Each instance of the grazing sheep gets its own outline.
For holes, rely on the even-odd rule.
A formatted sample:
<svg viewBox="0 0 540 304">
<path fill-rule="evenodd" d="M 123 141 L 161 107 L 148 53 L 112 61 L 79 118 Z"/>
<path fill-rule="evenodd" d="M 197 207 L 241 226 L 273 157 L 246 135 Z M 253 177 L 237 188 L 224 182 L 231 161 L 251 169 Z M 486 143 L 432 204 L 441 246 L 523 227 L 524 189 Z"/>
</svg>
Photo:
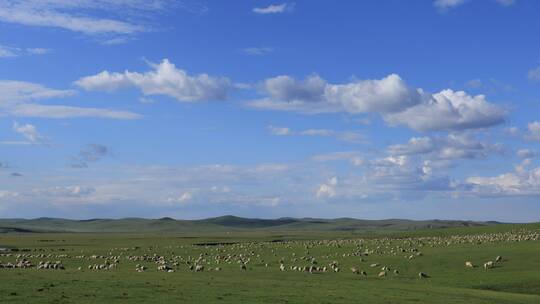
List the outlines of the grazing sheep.
<svg viewBox="0 0 540 304">
<path fill-rule="evenodd" d="M 380 273 L 379 271 L 378 277 L 381 278 L 386 276 L 387 275 L 386 271 L 381 271 Z"/>
<path fill-rule="evenodd" d="M 465 267 L 472 268 L 474 268 L 474 264 L 473 266 L 472 262 L 468 261 L 465 262 Z"/>
<path fill-rule="evenodd" d="M 493 261 L 489 261 L 485 263 L 483 264 L 485 265 L 483 265 L 485 269 L 489 269 L 494 267 L 494 263 Z"/>
<path fill-rule="evenodd" d="M 430 276 L 423 272 L 420 272 L 418 275 L 420 279 L 427 278 L 431 277 Z"/>
<path fill-rule="evenodd" d="M 501 256 L 497 256 L 495 260 L 495 262 L 501 262 L 502 261 L 502 257 Z"/>
</svg>

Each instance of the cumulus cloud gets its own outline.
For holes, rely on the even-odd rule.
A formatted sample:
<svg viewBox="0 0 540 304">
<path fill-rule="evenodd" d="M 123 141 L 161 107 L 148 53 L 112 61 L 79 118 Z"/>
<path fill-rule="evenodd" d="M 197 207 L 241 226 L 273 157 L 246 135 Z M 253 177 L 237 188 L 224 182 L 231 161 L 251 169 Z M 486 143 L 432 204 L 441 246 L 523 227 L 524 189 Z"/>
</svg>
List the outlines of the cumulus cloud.
<svg viewBox="0 0 540 304">
<path fill-rule="evenodd" d="M 471 193 L 478 195 L 492 196 L 503 195 L 515 196 L 516 195 L 528 195 L 528 196 L 540 194 L 540 167 L 532 168 L 527 168 L 528 162 L 524 165 L 516 166 L 515 171 L 491 177 L 487 177 L 475 176 L 467 178 L 466 182 L 472 186 Z"/>
<path fill-rule="evenodd" d="M 418 162 L 407 156 L 390 156 L 365 160 L 360 170 L 355 170 L 346 175 L 340 176 L 339 182 L 334 185 L 329 182 L 324 183 L 319 186 L 316 193 L 320 193 L 319 198 L 331 197 L 342 202 L 375 201 L 404 200 L 408 201 L 421 199 L 426 196 L 432 195 L 440 197 L 449 197 L 456 190 L 458 182 L 451 180 L 446 174 L 448 170 L 436 170 L 440 164 L 428 161 Z"/>
<path fill-rule="evenodd" d="M 407 86 L 398 75 L 393 74 L 379 80 L 360 80 L 345 84 L 330 84 L 318 76 L 311 76 L 301 82 L 288 76 L 279 76 L 265 80 L 262 87 L 264 93 L 270 97 L 252 102 L 251 106 L 259 108 L 281 110 L 289 110 L 310 113 L 341 112 L 357 113 L 376 112 L 388 113 L 404 109 L 421 101 L 421 93 Z"/>
<path fill-rule="evenodd" d="M 175 197 L 171 197 L 167 198 L 167 202 L 174 203 L 186 203 L 192 200 L 193 196 L 190 192 L 184 192 L 179 196 Z"/>
<path fill-rule="evenodd" d="M 426 102 L 421 103 L 398 113 L 390 113 L 384 115 L 384 119 L 389 123 L 393 125 L 405 125 L 412 129 L 420 131 L 447 130 L 460 130 L 482 128 L 490 127 L 504 122 L 507 112 L 500 107 L 492 104 L 486 100 L 484 95 L 471 96 L 462 91 L 453 91 L 448 89 L 435 94 Z"/>
<path fill-rule="evenodd" d="M 534 121 L 528 124 L 528 132 L 525 136 L 525 139 L 533 141 L 540 141 L 540 122 L 538 121 Z"/>
<path fill-rule="evenodd" d="M 43 136 L 40 134 L 35 126 L 30 124 L 23 124 L 21 125 L 16 122 L 14 122 L 12 127 L 14 131 L 20 134 L 24 137 L 31 143 L 43 143 L 47 141 L 47 138 Z"/>
<path fill-rule="evenodd" d="M 71 157 L 71 161 L 70 163 L 71 167 L 78 168 L 87 168 L 89 163 L 96 162 L 109 155 L 110 155 L 110 149 L 104 145 L 96 144 L 89 144 L 84 147 L 77 155 Z"/>
<path fill-rule="evenodd" d="M 262 84 L 262 92 L 269 97 L 250 102 L 249 105 L 256 108 L 289 111 L 295 111 L 305 113 L 321 113 L 344 112 L 353 114 L 364 113 L 380 113 L 386 122 L 392 125 L 404 125 L 419 131 L 450 130 L 459 130 L 489 127 L 504 122 L 507 113 L 504 109 L 488 102 L 483 95 L 471 96 L 462 91 L 444 90 L 435 94 L 429 94 L 420 89 L 415 89 L 409 86 L 395 73 L 379 80 L 359 80 L 344 84 L 330 84 L 318 76 L 311 76 L 301 82 L 288 76 L 280 76 L 268 79 Z"/>
<path fill-rule="evenodd" d="M 253 8 L 253 12 L 259 14 L 277 14 L 281 13 L 290 12 L 294 9 L 295 4 L 293 3 L 283 3 L 281 4 L 273 4 L 266 7 L 259 7 Z"/>
<path fill-rule="evenodd" d="M 283 127 L 269 126 L 268 129 L 270 134 L 278 136 L 298 136 L 321 137 L 333 137 L 337 139 L 345 142 L 354 143 L 367 143 L 366 137 L 362 133 L 355 131 L 338 131 L 327 129 L 309 129 L 298 131 L 294 131 L 287 127 Z"/>
<path fill-rule="evenodd" d="M 499 144 L 492 144 L 479 141 L 466 134 L 450 134 L 445 137 L 413 137 L 405 144 L 398 144 L 388 147 L 387 152 L 392 155 L 426 155 L 433 160 L 471 159 L 485 158 L 494 154 L 499 154 L 503 152 L 503 147 Z"/>
<path fill-rule="evenodd" d="M 403 155 L 397 156 L 389 156 L 372 160 L 366 163 L 366 172 L 363 178 L 359 180 L 363 188 L 374 188 L 371 190 L 363 190 L 366 191 L 378 192 L 385 191 L 390 192 L 397 196 L 414 194 L 416 196 L 423 196 L 431 192 L 451 191 L 453 187 L 452 183 L 446 174 L 446 171 L 436 171 L 432 169 L 439 165 L 430 161 L 416 162 L 408 156 Z"/>
<path fill-rule="evenodd" d="M 152 71 L 142 73 L 126 71 L 122 73 L 113 73 L 105 71 L 92 76 L 83 77 L 75 82 L 76 85 L 86 90 L 99 91 L 112 91 L 124 88 L 133 87 L 140 89 L 145 96 L 152 95 L 165 95 L 174 98 L 178 101 L 183 102 L 209 101 L 218 100 L 225 100 L 229 91 L 232 87 L 231 82 L 226 77 L 213 77 L 206 74 L 201 74 L 193 76 L 189 75 L 186 71 L 179 69 L 172 63 L 168 59 L 164 59 L 160 64 L 150 64 Z"/>
<path fill-rule="evenodd" d="M 142 117 L 138 114 L 127 111 L 121 111 L 106 109 L 79 107 L 59 105 L 47 105 L 34 103 L 40 100 L 58 98 L 64 98 L 75 95 L 76 92 L 72 90 L 60 90 L 48 88 L 39 84 L 18 81 L 4 80 L 0 80 L 0 114 L 4 114 L 19 117 L 59 118 L 92 117 L 99 118 L 122 119 L 138 119 Z"/>
<path fill-rule="evenodd" d="M 332 198 L 336 196 L 336 187 L 338 183 L 338 179 L 334 176 L 329 179 L 326 183 L 321 184 L 316 192 L 316 197 L 319 198 Z"/>
</svg>

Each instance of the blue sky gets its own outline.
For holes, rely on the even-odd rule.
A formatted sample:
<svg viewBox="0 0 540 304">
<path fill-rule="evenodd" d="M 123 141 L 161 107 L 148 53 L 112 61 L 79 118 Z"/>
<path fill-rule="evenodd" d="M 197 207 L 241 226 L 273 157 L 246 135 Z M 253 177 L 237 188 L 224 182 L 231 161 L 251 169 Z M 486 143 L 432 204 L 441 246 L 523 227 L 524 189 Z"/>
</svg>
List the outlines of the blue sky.
<svg viewBox="0 0 540 304">
<path fill-rule="evenodd" d="M 540 115 L 540 42 L 536 38 L 540 28 L 540 2 L 521 0 L 353 1 L 281 1 L 70 0 L 0 0 L 0 217 L 59 217 L 80 218 L 141 216 L 150 217 L 200 218 L 228 214 L 253 217 L 330 217 L 499 220 L 504 221 L 538 221 L 540 212 Z"/>
</svg>

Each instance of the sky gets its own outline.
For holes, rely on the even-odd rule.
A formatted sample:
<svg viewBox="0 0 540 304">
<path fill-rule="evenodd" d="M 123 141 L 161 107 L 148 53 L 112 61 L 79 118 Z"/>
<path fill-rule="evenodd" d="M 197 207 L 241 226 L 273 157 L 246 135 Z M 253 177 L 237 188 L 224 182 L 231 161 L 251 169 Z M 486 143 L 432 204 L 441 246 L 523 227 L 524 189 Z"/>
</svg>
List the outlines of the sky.
<svg viewBox="0 0 540 304">
<path fill-rule="evenodd" d="M 387 218 L 489 220 L 512 222 L 540 221 L 540 39 L 540 2 L 531 0 L 310 1 L 104 0 L 0 0 L 0 218 L 64 217 L 77 219 L 134 217 L 194 219 L 230 214 L 257 218 L 301 217 L 382 219 Z"/>
</svg>

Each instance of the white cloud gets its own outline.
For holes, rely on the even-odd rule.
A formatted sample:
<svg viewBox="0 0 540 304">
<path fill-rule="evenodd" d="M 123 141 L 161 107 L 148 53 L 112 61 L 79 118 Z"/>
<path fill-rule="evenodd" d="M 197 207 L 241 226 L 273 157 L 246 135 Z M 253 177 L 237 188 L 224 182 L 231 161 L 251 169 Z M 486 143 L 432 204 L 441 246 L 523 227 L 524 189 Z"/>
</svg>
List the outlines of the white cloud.
<svg viewBox="0 0 540 304">
<path fill-rule="evenodd" d="M 338 179 L 334 176 L 329 179 L 326 183 L 321 184 L 316 192 L 316 197 L 319 198 L 332 198 L 336 196 L 336 187 L 338 183 Z"/>
<path fill-rule="evenodd" d="M 249 102 L 249 105 L 256 108 L 273 110 L 294 111 L 305 113 L 321 113 L 344 112 L 353 114 L 362 113 L 380 113 L 386 122 L 392 125 L 404 125 L 419 131 L 448 130 L 459 130 L 489 127 L 503 122 L 507 113 L 504 109 L 488 102 L 483 95 L 471 96 L 462 91 L 455 92 L 448 89 L 435 94 L 426 93 L 421 89 L 415 89 L 408 86 L 396 73 L 379 80 L 359 80 L 344 84 L 330 84 L 318 76 L 312 76 L 303 81 L 298 81 L 288 76 L 280 76 L 268 79 L 262 84 L 262 92 L 269 97 Z"/>
<path fill-rule="evenodd" d="M 76 91 L 70 90 L 61 90 L 51 89 L 41 85 L 27 82 L 4 80 L 0 80 L 0 114 L 4 113 L 10 115 L 17 117 L 30 117 L 53 118 L 57 119 L 62 118 L 92 117 L 99 118 L 122 119 L 138 119 L 142 117 L 138 114 L 127 111 L 119 111 L 107 109 L 78 107 L 59 105 L 47 105 L 32 103 L 38 100 L 69 97 L 74 95 Z"/>
<path fill-rule="evenodd" d="M 540 195 L 540 167 L 529 169 L 521 165 L 516 167 L 515 172 L 506 173 L 491 177 L 483 177 L 475 176 L 467 178 L 467 183 L 472 186 L 471 193 L 478 195 L 494 196 L 501 195 Z M 524 165 L 528 165 L 527 161 Z"/>
<path fill-rule="evenodd" d="M 284 3 L 280 4 L 273 4 L 266 7 L 258 7 L 253 9 L 253 13 L 254 12 L 258 14 L 276 14 L 280 13 L 289 12 L 293 10 L 295 5 L 294 3 Z"/>
<path fill-rule="evenodd" d="M 252 102 L 250 106 L 266 109 L 299 111 L 309 113 L 341 112 L 356 113 L 378 112 L 385 113 L 398 111 L 421 102 L 421 95 L 418 91 L 407 86 L 403 80 L 396 73 L 379 80 L 362 80 L 344 84 L 330 84 L 318 76 L 312 76 L 303 81 L 298 81 L 288 76 L 279 76 L 265 80 L 263 90 L 270 97 Z"/>
<path fill-rule="evenodd" d="M 136 15 L 140 17 L 146 15 L 150 12 L 163 10 L 171 1 L 160 1 L 156 0 L 152 1 L 132 0 L 74 0 L 70 1 L 62 0 L 0 0 L 0 21 L 8 23 L 15 23 L 29 26 L 52 27 L 59 28 L 91 35 L 104 34 L 130 34 L 145 31 L 146 27 L 141 24 L 135 24 L 126 20 L 133 20 L 133 18 L 128 18 L 129 15 Z M 101 12 L 100 16 L 113 12 L 125 20 L 103 18 L 97 16 L 96 12 Z"/>
<path fill-rule="evenodd" d="M 12 127 L 14 131 L 20 134 L 26 138 L 30 143 L 42 143 L 48 140 L 47 139 L 47 138 L 38 133 L 36 126 L 29 124 L 25 124 L 21 125 L 16 122 L 14 122 Z"/>
<path fill-rule="evenodd" d="M 465 84 L 466 87 L 471 88 L 480 88 L 484 85 L 481 79 L 473 79 L 469 81 Z"/>
<path fill-rule="evenodd" d="M 385 114 L 384 119 L 392 125 L 405 125 L 412 129 L 420 131 L 447 130 L 462 130 L 488 127 L 502 123 L 507 115 L 506 111 L 498 106 L 490 103 L 486 100 L 484 95 L 471 96 L 462 91 L 453 91 L 448 89 L 435 94 L 426 102 L 420 103 L 401 112 Z"/>
<path fill-rule="evenodd" d="M 11 47 L 2 45 L 0 45 L 0 58 L 4 58 L 15 57 L 26 55 L 42 55 L 50 53 L 51 51 L 50 49 L 42 48 L 28 48 L 24 49 L 15 47 Z"/>
<path fill-rule="evenodd" d="M 360 166 L 364 164 L 364 159 L 359 152 L 353 151 L 349 151 L 347 152 L 336 152 L 325 154 L 316 155 L 312 157 L 311 156 L 311 160 L 318 162 L 341 161 L 348 161 L 354 166 Z"/>
<path fill-rule="evenodd" d="M 533 141 L 540 141 L 540 122 L 538 121 L 534 121 L 528 124 L 528 132 L 525 136 L 525 139 Z"/>
<path fill-rule="evenodd" d="M 3 58 L 16 57 L 17 55 L 12 48 L 11 48 L 4 46 L 0 45 L 0 58 Z"/>
<path fill-rule="evenodd" d="M 227 186 L 212 186 L 210 189 L 212 193 L 227 193 L 231 192 L 231 189 Z"/>
<path fill-rule="evenodd" d="M 112 73 L 105 71 L 95 75 L 84 77 L 76 81 L 75 84 L 80 87 L 87 90 L 114 91 L 122 88 L 133 87 L 139 88 L 144 95 L 164 95 L 172 97 L 181 102 L 191 102 L 202 101 L 223 100 L 227 98 L 227 93 L 232 87 L 231 83 L 228 78 L 220 77 L 213 77 L 206 74 L 201 74 L 194 76 L 188 75 L 186 71 L 179 69 L 172 63 L 168 59 L 164 59 L 160 64 L 151 64 L 153 70 L 145 73 L 132 72 L 126 71 L 122 73 Z"/>
<path fill-rule="evenodd" d="M 265 55 L 270 53 L 274 51 L 274 49 L 270 47 L 250 47 L 242 49 L 242 52 L 248 55 Z"/>
<path fill-rule="evenodd" d="M 100 118 L 126 120 L 133 120 L 143 118 L 139 114 L 127 111 L 121 111 L 108 109 L 65 106 L 59 105 L 44 105 L 27 103 L 25 104 L 21 104 L 13 107 L 8 111 L 11 115 L 19 117 L 33 117 L 57 119 L 72 118 Z"/>
<path fill-rule="evenodd" d="M 457 7 L 464 4 L 467 1 L 465 0 L 436 0 L 433 5 L 439 9 L 449 9 Z"/>
<path fill-rule="evenodd" d="M 292 135 L 292 132 L 290 128 L 284 127 L 268 126 L 268 128 L 269 132 L 273 135 L 282 136 Z"/>
<path fill-rule="evenodd" d="M 530 149 L 521 149 L 516 152 L 516 153 L 518 157 L 524 159 L 528 159 L 536 157 L 539 154 L 535 151 Z"/>
<path fill-rule="evenodd" d="M 104 145 L 96 144 L 88 144 L 80 150 L 78 154 L 71 157 L 70 162 L 71 167 L 76 168 L 87 168 L 89 163 L 98 161 L 109 155 L 110 155 L 110 149 Z"/>
<path fill-rule="evenodd" d="M 10 103 L 33 101 L 42 99 L 59 98 L 75 95 L 75 91 L 71 90 L 61 90 L 51 89 L 41 85 L 37 84 L 19 81 L 0 80 L 0 106 Z"/>
<path fill-rule="evenodd" d="M 18 192 L 10 191 L 0 190 L 0 200 L 5 199 L 11 199 L 15 198 L 19 196 L 19 194 Z"/>
<path fill-rule="evenodd" d="M 432 160 L 474 159 L 485 158 L 495 154 L 499 154 L 503 152 L 503 147 L 499 144 L 493 144 L 481 142 L 473 138 L 466 134 L 450 134 L 445 137 L 412 137 L 407 144 L 398 144 L 390 146 L 387 150 L 390 155 L 426 155 Z"/>
<path fill-rule="evenodd" d="M 336 133 L 332 130 L 324 129 L 306 129 L 308 130 L 301 131 L 297 134 L 308 136 L 315 136 L 326 137 L 334 135 Z"/>
<path fill-rule="evenodd" d="M 498 3 L 503 6 L 510 6 L 514 4 L 515 4 L 516 0 L 494 0 Z"/>
<path fill-rule="evenodd" d="M 76 186 L 59 186 L 47 188 L 36 188 L 32 190 L 33 194 L 40 197 L 42 196 L 49 197 L 83 197 L 91 195 L 95 193 L 96 189 L 93 187 L 80 186 L 78 185 Z"/>
<path fill-rule="evenodd" d="M 322 137 L 333 137 L 337 139 L 345 142 L 354 143 L 367 143 L 366 137 L 362 133 L 355 131 L 338 131 L 327 129 L 308 129 L 299 131 L 295 131 L 287 127 L 283 127 L 269 126 L 268 129 L 270 134 L 280 136 L 299 136 Z"/>
<path fill-rule="evenodd" d="M 509 127 L 504 129 L 504 132 L 507 134 L 511 136 L 518 136 L 520 132 L 518 128 L 514 126 L 515 127 Z"/>
<path fill-rule="evenodd" d="M 433 152 L 437 148 L 432 138 L 428 137 L 412 137 L 407 144 L 398 144 L 390 146 L 388 150 L 390 154 L 399 155 L 408 155 L 421 154 Z"/>
<path fill-rule="evenodd" d="M 51 50 L 46 48 L 27 48 L 26 51 L 27 53 L 35 55 L 40 55 L 47 54 L 51 52 Z"/>
<path fill-rule="evenodd" d="M 175 197 L 169 197 L 167 200 L 167 202 L 174 203 L 186 203 L 192 200 L 193 196 L 190 192 L 185 192 L 180 195 L 181 196 Z"/>
</svg>

